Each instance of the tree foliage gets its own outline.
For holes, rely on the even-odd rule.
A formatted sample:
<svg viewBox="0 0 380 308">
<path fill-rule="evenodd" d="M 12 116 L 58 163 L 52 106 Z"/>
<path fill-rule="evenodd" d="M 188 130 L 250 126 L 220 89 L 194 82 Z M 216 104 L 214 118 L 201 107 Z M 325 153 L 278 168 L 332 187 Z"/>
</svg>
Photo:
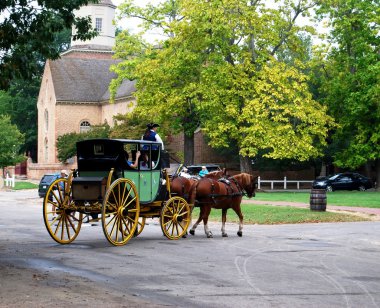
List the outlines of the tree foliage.
<svg viewBox="0 0 380 308">
<path fill-rule="evenodd" d="M 78 39 L 85 40 L 93 37 L 97 34 L 95 30 L 92 30 L 90 18 L 84 17 L 75 17 L 73 11 L 80 8 L 81 5 L 86 5 L 91 1 L 85 0 L 69 0 L 65 1 L 49 0 L 42 0 L 37 2 L 29 0 L 6 0 L 0 2 L 0 13 L 2 16 L 0 23 L 0 89 L 5 89 L 9 87 L 10 81 L 16 78 L 22 78 L 29 79 L 39 73 L 40 64 L 33 59 L 40 58 L 58 59 L 60 51 L 54 43 L 56 38 L 54 34 L 75 26 L 77 31 L 73 38 Z M 98 0 L 92 0 L 91 2 L 98 3 Z"/>
<path fill-rule="evenodd" d="M 0 115 L 0 168 L 5 168 L 3 167 L 14 165 L 24 160 L 25 160 L 25 156 L 19 154 L 21 147 L 24 141 L 24 135 L 18 130 L 16 126 L 12 124 L 9 116 Z"/>
<path fill-rule="evenodd" d="M 110 138 L 110 127 L 107 123 L 102 125 L 94 126 L 91 127 L 91 130 L 85 133 L 76 133 L 74 132 L 61 135 L 57 138 L 57 142 L 58 160 L 63 163 L 66 163 L 67 160 L 77 155 L 76 148 L 76 142 L 88 139 L 101 138 Z"/>
<path fill-rule="evenodd" d="M 334 1 L 326 0 L 318 12 L 321 18 L 329 17 L 331 30 L 328 39 L 331 47 L 326 52 L 321 54 L 320 66 L 321 90 L 322 101 L 328 106 L 331 113 L 337 120 L 339 125 L 333 136 L 334 163 L 341 167 L 357 168 L 369 161 L 380 159 L 380 33 L 380 25 L 379 20 L 380 2 L 370 0 Z"/>
<path fill-rule="evenodd" d="M 46 59 L 39 57 L 35 57 L 33 60 L 38 68 L 39 73 L 28 80 L 20 79 L 14 79 L 11 81 L 8 90 L 0 90 L 0 114 L 9 115 L 11 120 L 25 136 L 25 144 L 19 149 L 23 153 L 30 154 L 34 161 L 37 159 L 37 98 L 39 93 L 42 73 L 44 65 Z M 66 29 L 63 31 L 55 34 L 54 45 L 61 53 L 69 48 L 71 39 L 71 29 Z"/>
<path fill-rule="evenodd" d="M 141 35 L 131 35 L 128 31 L 124 31 L 116 38 L 116 57 L 126 60 L 112 68 L 119 75 L 111 84 L 111 93 L 115 94 L 123 79 L 136 80 L 137 90 L 135 94 L 138 104 L 132 116 L 126 115 L 124 119 L 125 134 L 129 134 L 131 130 L 125 124 L 133 124 L 136 120 L 142 123 L 147 123 L 146 119 L 151 119 L 147 122 L 157 122 L 161 123 L 160 132 L 165 131 L 172 133 L 184 132 L 191 139 L 200 123 L 198 114 L 192 99 L 192 88 L 199 78 L 199 62 L 190 63 L 186 58 L 181 57 L 181 51 L 177 49 L 177 53 L 173 53 L 171 49 L 166 49 L 166 42 L 152 44 L 145 41 Z M 127 17 L 136 17 L 142 20 L 145 31 L 158 27 L 168 37 L 175 39 L 171 24 L 182 17 L 178 15 L 179 1 L 167 1 L 156 6 L 148 5 L 145 9 L 132 5 L 133 1 L 127 1 L 120 6 L 120 18 Z M 193 162 L 193 146 L 188 144 L 185 139 L 185 160 L 188 164 Z M 122 131 L 122 125 L 115 128 Z M 122 117 L 117 118 L 121 121 Z"/>
<path fill-rule="evenodd" d="M 293 51 L 293 55 L 303 52 L 300 37 L 300 33 L 311 29 L 295 25 L 296 19 L 315 4 L 309 0 L 285 1 L 275 9 L 266 7 L 259 1 L 245 1 L 241 0 L 219 1 L 184 0 L 167 2 L 176 4 L 176 17 L 168 25 L 169 38 L 158 49 L 142 44 L 140 39 L 125 33 L 117 53 L 125 59 L 115 70 L 119 76 L 119 83 L 123 78 L 136 79 L 138 107 L 145 112 L 149 110 L 165 118 L 172 119 L 173 126 L 190 124 L 190 131 L 199 125 L 208 136 L 212 147 L 227 147 L 232 143 L 237 144 L 241 156 L 249 159 L 257 155 L 260 150 L 265 152 L 264 156 L 275 158 L 292 158 L 303 160 L 320 155 L 332 120 L 326 113 L 326 108 L 313 100 L 308 88 L 308 78 L 303 72 L 304 64 L 295 58 L 292 64 L 280 60 L 280 52 L 283 58 L 286 51 Z M 130 50 L 126 55 L 122 52 L 126 50 Z"/>
</svg>

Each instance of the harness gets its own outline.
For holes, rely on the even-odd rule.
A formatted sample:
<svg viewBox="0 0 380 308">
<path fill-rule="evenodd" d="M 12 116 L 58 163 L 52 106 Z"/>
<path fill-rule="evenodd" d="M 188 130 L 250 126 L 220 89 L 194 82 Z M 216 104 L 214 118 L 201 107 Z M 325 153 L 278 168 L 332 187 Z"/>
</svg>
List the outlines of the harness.
<svg viewBox="0 0 380 308">
<path fill-rule="evenodd" d="M 215 194 L 215 187 L 214 182 L 212 179 L 206 178 L 211 184 L 211 193 L 207 196 L 211 198 L 216 205 L 219 202 L 224 201 L 227 199 L 233 198 L 240 197 L 244 195 L 244 191 L 236 180 L 232 177 L 228 178 L 222 178 L 218 180 L 217 181 L 217 182 L 222 183 L 226 186 L 227 192 L 227 194 Z M 238 191 L 234 191 L 234 189 L 231 185 L 231 180 L 233 181 Z M 196 200 L 197 205 L 198 204 L 207 203 L 209 202 L 203 202 Z M 196 187 L 197 187 L 199 183 L 198 183 Z"/>
</svg>

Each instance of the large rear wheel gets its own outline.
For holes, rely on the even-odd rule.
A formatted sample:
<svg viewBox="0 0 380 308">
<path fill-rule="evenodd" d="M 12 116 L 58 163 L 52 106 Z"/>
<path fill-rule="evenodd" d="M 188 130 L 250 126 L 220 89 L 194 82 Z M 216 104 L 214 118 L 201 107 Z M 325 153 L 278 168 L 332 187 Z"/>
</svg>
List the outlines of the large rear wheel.
<svg viewBox="0 0 380 308">
<path fill-rule="evenodd" d="M 169 199 L 164 205 L 161 212 L 160 221 L 161 228 L 165 236 L 170 239 L 176 240 L 184 236 L 190 223 L 191 217 L 191 212 L 190 207 L 186 200 L 180 197 L 176 196 Z"/>
<path fill-rule="evenodd" d="M 65 178 L 61 178 L 54 181 L 47 190 L 43 203 L 43 212 L 45 225 L 51 237 L 60 244 L 67 244 L 73 241 L 79 233 L 82 224 L 83 214 L 75 211 L 75 205 L 72 199 L 71 181 Z"/>
<path fill-rule="evenodd" d="M 102 211 L 102 224 L 104 233 L 108 241 L 115 246 L 125 245 L 133 236 L 138 225 L 140 209 L 139 199 L 136 187 L 132 181 L 128 179 L 121 178 L 116 180 L 112 183 L 107 191 L 103 202 Z"/>
</svg>

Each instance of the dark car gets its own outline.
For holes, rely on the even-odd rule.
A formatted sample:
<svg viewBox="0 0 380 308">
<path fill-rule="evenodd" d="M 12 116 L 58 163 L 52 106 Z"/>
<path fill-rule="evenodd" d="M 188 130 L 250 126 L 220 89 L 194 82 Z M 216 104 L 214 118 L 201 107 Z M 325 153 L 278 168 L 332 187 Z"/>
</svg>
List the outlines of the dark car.
<svg viewBox="0 0 380 308">
<path fill-rule="evenodd" d="M 201 165 L 196 165 L 182 166 L 178 171 L 179 174 L 185 166 L 188 170 L 188 173 L 192 176 L 198 176 L 202 168 L 202 166 L 206 166 L 207 170 L 210 172 L 217 171 L 221 170 L 220 166 L 216 164 L 199 164 Z"/>
<path fill-rule="evenodd" d="M 58 173 L 54 173 L 56 174 L 45 174 L 41 179 L 39 185 L 38 192 L 40 198 L 45 197 L 47 190 L 52 182 L 60 177 L 60 174 Z"/>
<path fill-rule="evenodd" d="M 312 188 L 319 189 L 326 189 L 327 191 L 344 190 L 357 190 L 364 191 L 367 189 L 373 188 L 373 183 L 370 179 L 360 174 L 356 173 L 340 173 L 327 177 L 322 177 L 315 180 L 312 185 Z"/>
</svg>

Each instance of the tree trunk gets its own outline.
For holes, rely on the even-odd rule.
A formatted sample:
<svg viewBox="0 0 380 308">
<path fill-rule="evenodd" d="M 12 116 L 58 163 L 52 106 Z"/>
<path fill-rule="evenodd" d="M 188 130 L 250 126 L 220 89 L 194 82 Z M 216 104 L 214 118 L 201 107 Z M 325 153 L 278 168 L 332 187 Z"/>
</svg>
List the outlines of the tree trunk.
<svg viewBox="0 0 380 308">
<path fill-rule="evenodd" d="M 364 167 L 364 175 L 370 178 L 371 176 L 371 162 L 367 162 Z"/>
<path fill-rule="evenodd" d="M 375 180 L 377 184 L 376 189 L 378 191 L 380 191 L 380 158 L 378 158 L 377 160 L 376 158 L 375 164 L 376 178 Z"/>
<path fill-rule="evenodd" d="M 253 174 L 252 159 L 246 156 L 244 156 L 244 157 L 240 155 L 239 157 L 240 159 L 240 166 L 241 172 L 250 173 L 248 174 Z"/>
<path fill-rule="evenodd" d="M 185 166 L 194 164 L 194 133 L 193 133 L 189 136 L 186 134 L 184 134 L 184 164 L 187 165 Z"/>
</svg>

